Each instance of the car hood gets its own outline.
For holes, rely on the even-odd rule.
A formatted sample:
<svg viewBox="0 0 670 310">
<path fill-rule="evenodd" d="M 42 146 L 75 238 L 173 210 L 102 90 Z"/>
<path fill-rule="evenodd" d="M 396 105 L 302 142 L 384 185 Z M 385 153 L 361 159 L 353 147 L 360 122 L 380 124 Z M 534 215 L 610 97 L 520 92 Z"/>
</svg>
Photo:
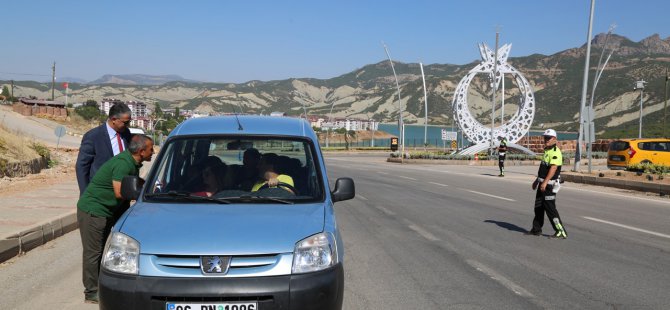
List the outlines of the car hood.
<svg viewBox="0 0 670 310">
<path fill-rule="evenodd" d="M 140 242 L 140 250 L 142 254 L 183 255 L 247 255 L 284 253 L 293 252 L 295 244 L 304 238 L 323 231 L 324 227 L 324 203 L 306 204 L 227 204 L 172 204 L 139 202 L 132 207 L 118 230 Z"/>
</svg>

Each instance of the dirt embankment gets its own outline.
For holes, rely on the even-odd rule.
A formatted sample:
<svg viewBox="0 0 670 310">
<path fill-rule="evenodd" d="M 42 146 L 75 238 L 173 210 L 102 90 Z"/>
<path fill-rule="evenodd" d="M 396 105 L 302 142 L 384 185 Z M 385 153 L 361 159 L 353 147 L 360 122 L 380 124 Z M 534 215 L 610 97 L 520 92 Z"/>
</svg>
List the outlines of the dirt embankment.
<svg viewBox="0 0 670 310">
<path fill-rule="evenodd" d="M 75 166 L 76 158 L 78 154 L 78 150 L 74 149 L 67 149 L 61 148 L 57 150 L 54 148 L 50 148 L 52 167 L 50 168 L 42 169 L 39 173 L 26 175 L 21 177 L 12 177 L 14 178 L 4 177 L 0 178 L 0 196 L 9 196 L 27 191 L 38 189 L 68 180 L 73 180 L 76 178 L 75 173 Z"/>
</svg>

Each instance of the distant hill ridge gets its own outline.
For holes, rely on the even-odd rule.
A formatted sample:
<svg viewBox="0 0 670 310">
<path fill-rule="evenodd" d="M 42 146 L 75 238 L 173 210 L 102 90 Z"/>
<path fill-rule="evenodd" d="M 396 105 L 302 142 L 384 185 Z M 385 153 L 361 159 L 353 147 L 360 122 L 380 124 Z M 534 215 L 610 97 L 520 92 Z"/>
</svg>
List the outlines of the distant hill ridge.
<svg viewBox="0 0 670 310">
<path fill-rule="evenodd" d="M 331 115 L 337 117 L 374 118 L 383 122 L 395 122 L 398 118 L 398 105 L 394 77 L 388 62 L 384 60 L 329 79 L 297 78 L 271 81 L 251 81 L 243 83 L 210 83 L 188 80 L 176 75 L 155 76 L 138 74 L 130 75 L 108 75 L 87 84 L 70 83 L 69 102 L 83 102 L 89 99 L 99 100 L 108 97 L 124 100 L 138 100 L 167 107 L 177 107 L 215 113 L 239 111 L 240 107 L 244 113 L 267 113 L 281 110 L 291 115 L 300 115 L 303 104 L 310 115 Z M 609 42 L 616 50 L 600 80 L 594 98 L 597 131 L 599 136 L 623 136 L 637 132 L 639 105 L 639 91 L 633 91 L 633 83 L 641 78 L 648 82 L 644 92 L 644 125 L 651 134 L 661 134 L 665 73 L 670 66 L 670 38 L 662 39 L 655 34 L 635 43 L 623 36 L 611 35 Z M 562 130 L 576 131 L 581 93 L 585 45 L 548 55 L 536 54 L 518 57 L 511 57 L 507 60 L 524 75 L 533 87 L 537 104 L 534 126 Z M 452 123 L 451 104 L 455 88 L 464 75 L 479 62 L 478 61 L 463 65 L 435 64 L 424 66 L 428 91 L 429 124 L 448 125 Z M 422 125 L 424 118 L 423 87 L 418 63 L 394 63 L 400 82 L 404 121 Z M 478 75 L 470 85 L 468 102 L 471 112 L 483 124 L 490 123 L 490 92 L 487 77 Z M 51 94 L 49 83 L 17 82 L 20 87 L 20 95 L 49 98 Z M 505 81 L 505 107 L 506 119 L 516 112 L 519 90 L 508 76 Z M 590 84 L 605 40 L 605 34 L 594 36 L 591 58 Z M 56 99 L 63 98 L 64 92 L 60 89 Z M 473 59 L 480 53 L 473 47 Z M 501 111 L 499 102 L 495 111 Z"/>
<path fill-rule="evenodd" d="M 178 75 L 162 75 L 154 76 L 156 75 L 135 74 L 117 75 L 107 74 L 98 79 L 97 79 L 86 84 L 108 84 L 131 85 L 161 85 L 170 82 L 180 82 L 199 83 L 199 81 L 185 79 Z"/>
</svg>

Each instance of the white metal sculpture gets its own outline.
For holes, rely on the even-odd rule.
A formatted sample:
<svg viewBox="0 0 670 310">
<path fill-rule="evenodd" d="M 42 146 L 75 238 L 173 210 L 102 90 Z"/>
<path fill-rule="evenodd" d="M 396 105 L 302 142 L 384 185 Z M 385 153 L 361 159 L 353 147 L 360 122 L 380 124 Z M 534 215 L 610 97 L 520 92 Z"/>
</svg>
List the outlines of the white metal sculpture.
<svg viewBox="0 0 670 310">
<path fill-rule="evenodd" d="M 463 133 L 474 145 L 461 151 L 460 154 L 474 154 L 489 148 L 493 138 L 495 145 L 499 144 L 497 137 L 505 137 L 508 141 L 508 147 L 515 148 L 530 154 L 535 154 L 523 146 L 516 144 L 529 130 L 534 118 L 535 108 L 535 100 L 532 88 L 522 74 L 511 65 L 507 63 L 511 44 L 505 44 L 498 51 L 498 57 L 497 72 L 495 72 L 494 53 L 486 44 L 480 44 L 479 49 L 483 61 L 471 70 L 459 83 L 456 89 L 452 105 L 454 117 Z M 471 114 L 467 102 L 469 86 L 475 76 L 480 73 L 487 74 L 493 82 L 496 92 L 505 74 L 509 74 L 513 76 L 520 90 L 519 109 L 509 120 L 493 128 L 493 135 L 490 127 L 485 126 L 476 120 Z"/>
</svg>

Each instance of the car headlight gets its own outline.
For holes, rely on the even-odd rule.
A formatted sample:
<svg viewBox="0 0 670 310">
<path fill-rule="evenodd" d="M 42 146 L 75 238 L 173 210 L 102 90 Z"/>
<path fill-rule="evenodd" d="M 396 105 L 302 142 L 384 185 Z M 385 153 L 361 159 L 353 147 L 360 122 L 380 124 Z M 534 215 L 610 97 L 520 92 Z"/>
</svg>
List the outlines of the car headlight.
<svg viewBox="0 0 670 310">
<path fill-rule="evenodd" d="M 101 266 L 105 269 L 114 272 L 128 274 L 138 274 L 138 267 L 140 247 L 138 242 L 132 238 L 120 232 L 112 232 L 107 240 L 103 254 Z"/>
<path fill-rule="evenodd" d="M 335 240 L 332 234 L 327 232 L 325 233 L 320 233 L 309 237 L 297 243 L 294 252 L 293 264 L 292 269 L 292 273 L 304 273 L 322 270 L 333 266 L 338 263 L 338 255 Z"/>
</svg>

